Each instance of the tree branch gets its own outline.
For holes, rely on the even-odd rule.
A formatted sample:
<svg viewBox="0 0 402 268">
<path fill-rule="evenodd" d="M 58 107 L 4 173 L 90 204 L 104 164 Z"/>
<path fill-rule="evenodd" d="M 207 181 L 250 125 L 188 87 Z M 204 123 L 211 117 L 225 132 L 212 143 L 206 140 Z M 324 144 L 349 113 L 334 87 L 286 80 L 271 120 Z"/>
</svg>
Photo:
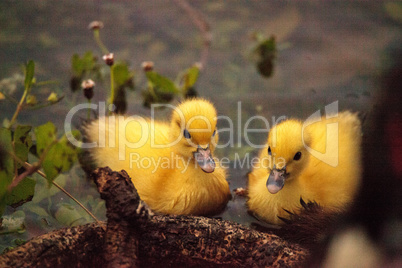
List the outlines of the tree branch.
<svg viewBox="0 0 402 268">
<path fill-rule="evenodd" d="M 288 243 L 276 235 L 260 232 L 239 224 L 217 219 L 203 217 L 164 215 L 155 215 L 141 202 L 132 182 L 126 172 L 114 172 L 107 167 L 98 169 L 90 176 L 96 183 L 101 196 L 106 202 L 108 223 L 105 234 L 102 228 L 102 224 L 93 223 L 89 225 L 64 229 L 33 239 L 22 246 L 0 257 L 0 267 L 13 265 L 26 267 L 32 265 L 49 266 L 54 265 L 58 266 L 68 259 L 68 264 L 72 266 L 99 265 L 103 267 L 158 267 L 162 265 L 166 267 L 213 267 L 218 266 L 229 267 L 250 267 L 273 266 L 299 267 L 308 255 L 308 251 L 297 245 Z M 71 233 L 77 234 L 72 237 Z"/>
</svg>

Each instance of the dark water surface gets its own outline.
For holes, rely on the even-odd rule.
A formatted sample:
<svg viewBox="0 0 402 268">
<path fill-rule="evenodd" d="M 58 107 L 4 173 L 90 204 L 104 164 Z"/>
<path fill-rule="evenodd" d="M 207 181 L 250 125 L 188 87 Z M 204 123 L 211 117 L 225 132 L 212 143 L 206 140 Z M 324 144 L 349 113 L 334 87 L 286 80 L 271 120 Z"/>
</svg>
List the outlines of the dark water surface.
<svg viewBox="0 0 402 268">
<path fill-rule="evenodd" d="M 377 1 L 341 2 L 329 1 L 191 1 L 192 5 L 205 16 L 210 25 L 212 38 L 207 64 L 197 83 L 199 94 L 215 103 L 220 114 L 233 119 L 233 145 L 216 152 L 220 156 L 228 156 L 231 160 L 256 151 L 251 144 L 263 144 L 268 133 L 250 133 L 248 143 L 244 137 L 244 127 L 251 117 L 257 115 L 266 118 L 270 125 L 280 116 L 306 118 L 316 111 L 335 101 L 339 101 L 339 110 L 347 109 L 364 113 L 373 113 L 378 86 L 379 75 L 387 65 L 389 51 L 400 46 L 401 36 L 401 21 L 396 19 L 388 2 Z M 41 80 L 57 79 L 59 83 L 42 88 L 38 95 L 44 98 L 52 91 L 67 95 L 59 105 L 32 112 L 23 110 L 18 120 L 22 123 L 38 125 L 51 120 L 62 130 L 66 114 L 74 105 L 85 102 L 83 96 L 72 95 L 68 86 L 71 73 L 71 56 L 75 53 L 82 54 L 90 50 L 100 57 L 100 52 L 86 26 L 93 20 L 101 20 L 105 26 L 101 31 L 101 38 L 118 60 L 126 60 L 136 72 L 136 83 L 140 87 L 145 85 L 140 63 L 147 60 L 153 61 L 158 72 L 173 79 L 180 72 L 199 60 L 202 48 L 202 36 L 187 14 L 172 1 L 49 1 L 18 1 L 2 0 L 0 4 L 0 80 L 21 72 L 20 65 L 32 58 L 36 63 L 37 77 Z M 275 64 L 274 75 L 268 79 L 258 75 L 250 52 L 255 44 L 251 37 L 255 30 L 268 36 L 275 35 L 280 49 Z M 229 209 L 223 216 L 243 223 L 248 223 L 243 202 L 237 199 L 229 204 Z M 150 111 L 143 107 L 138 89 L 128 93 L 129 113 L 149 115 Z M 231 188 L 245 187 L 248 168 L 232 167 L 230 171 Z M 90 187 L 83 189 L 82 182 L 77 182 L 83 173 L 77 166 L 71 183 L 66 178 L 66 187 L 75 192 L 89 191 L 93 197 L 97 198 L 96 192 Z M 10 118 L 15 108 L 14 104 L 0 100 L 0 120 Z M 107 82 L 97 88 L 94 102 L 104 100 Z M 263 121 L 258 118 L 249 122 L 249 127 L 264 128 Z M 43 226 L 25 234 L 25 238 L 47 231 Z M 230 141 L 230 133 L 221 133 L 222 144 Z M 14 96 L 19 97 L 22 90 L 20 86 Z M 221 127 L 228 127 L 227 122 L 220 122 Z"/>
</svg>

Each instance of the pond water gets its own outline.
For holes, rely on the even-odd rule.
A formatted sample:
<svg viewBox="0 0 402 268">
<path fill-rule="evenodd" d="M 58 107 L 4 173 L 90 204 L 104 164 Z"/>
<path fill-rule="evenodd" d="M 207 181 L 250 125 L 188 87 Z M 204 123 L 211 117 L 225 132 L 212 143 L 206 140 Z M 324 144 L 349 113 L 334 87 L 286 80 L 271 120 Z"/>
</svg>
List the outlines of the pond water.
<svg viewBox="0 0 402 268">
<path fill-rule="evenodd" d="M 334 101 L 338 101 L 340 110 L 350 110 L 371 114 L 378 91 L 378 78 L 389 61 L 387 52 L 401 45 L 401 17 L 393 8 L 393 2 L 381 1 L 311 1 L 191 1 L 192 6 L 205 17 L 210 26 L 212 38 L 206 65 L 196 85 L 199 95 L 209 99 L 216 104 L 219 114 L 229 116 L 233 121 L 234 144 L 217 152 L 218 156 L 228 156 L 233 160 L 237 153 L 241 158 L 250 153 L 257 153 L 251 144 L 264 144 L 267 132 L 249 133 L 249 141 L 244 138 L 244 128 L 250 118 L 257 115 L 266 118 L 270 125 L 280 116 L 305 118 Z M 105 26 L 101 31 L 101 38 L 118 60 L 126 60 L 136 72 L 137 91 L 128 92 L 128 114 L 150 115 L 150 110 L 143 107 L 139 91 L 146 84 L 140 67 L 143 61 L 153 61 L 157 72 L 173 79 L 180 72 L 200 60 L 202 49 L 202 35 L 189 16 L 173 1 L 64 1 L 37 0 L 29 1 L 2 0 L 0 4 L 0 80 L 21 73 L 21 64 L 32 58 L 36 64 L 36 76 L 41 80 L 57 80 L 58 83 L 41 88 L 37 95 L 44 98 L 53 90 L 66 96 L 62 102 L 54 106 L 35 111 L 22 111 L 18 122 L 37 125 L 53 120 L 62 134 L 65 116 L 74 105 L 85 102 L 84 97 L 70 93 L 69 82 L 71 74 L 71 57 L 75 52 L 81 55 L 90 50 L 101 58 L 101 54 L 86 26 L 93 20 L 102 21 Z M 264 78 L 257 71 L 251 52 L 256 44 L 252 37 L 254 32 L 259 32 L 267 36 L 275 35 L 279 48 L 272 77 Z M 69 176 L 76 179 L 66 179 L 66 187 L 81 196 L 87 196 L 89 191 L 93 199 L 97 198 L 96 191 L 79 180 L 83 173 L 77 165 Z M 222 217 L 249 224 L 250 219 L 245 212 L 244 202 L 236 198 Z M 231 188 L 245 187 L 247 169 L 233 166 L 229 170 Z M 11 117 L 16 107 L 12 102 L 0 101 L 0 121 Z M 105 100 L 107 83 L 98 86 L 94 102 Z M 47 231 L 43 226 L 31 228 L 24 238 Z M 249 127 L 264 128 L 264 122 L 257 118 L 249 122 Z M 229 133 L 221 133 L 221 143 L 229 142 Z M 17 98 L 22 91 L 21 86 L 12 94 Z M 37 204 L 44 205 L 45 200 L 39 200 Z M 220 122 L 220 127 L 227 127 L 224 122 Z M 158 117 L 167 117 L 162 111 Z M 105 219 L 100 209 L 99 217 Z M 54 215 L 59 210 L 52 208 Z M 56 194 L 57 198 L 67 198 Z M 87 203 L 96 202 L 91 199 Z"/>
</svg>

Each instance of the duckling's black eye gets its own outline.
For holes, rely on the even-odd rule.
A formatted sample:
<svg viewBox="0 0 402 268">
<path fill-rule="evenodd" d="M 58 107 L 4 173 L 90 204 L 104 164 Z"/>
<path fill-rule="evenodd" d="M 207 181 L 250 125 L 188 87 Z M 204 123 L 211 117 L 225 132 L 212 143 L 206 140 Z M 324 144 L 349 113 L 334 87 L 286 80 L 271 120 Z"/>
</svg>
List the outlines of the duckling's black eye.
<svg viewBox="0 0 402 268">
<path fill-rule="evenodd" d="M 298 159 L 299 161 L 302 155 L 302 153 L 301 152 L 297 152 L 294 157 L 294 161 L 295 159 L 297 161 Z"/>
<path fill-rule="evenodd" d="M 212 135 L 213 138 L 216 134 L 216 131 L 215 129 Z"/>
<path fill-rule="evenodd" d="M 271 149 L 272 148 L 268 147 L 268 155 L 272 156 L 270 155 L 272 155 Z"/>
<path fill-rule="evenodd" d="M 184 133 L 183 134 L 186 139 L 190 139 L 191 137 L 191 136 L 187 129 L 184 129 Z"/>
</svg>

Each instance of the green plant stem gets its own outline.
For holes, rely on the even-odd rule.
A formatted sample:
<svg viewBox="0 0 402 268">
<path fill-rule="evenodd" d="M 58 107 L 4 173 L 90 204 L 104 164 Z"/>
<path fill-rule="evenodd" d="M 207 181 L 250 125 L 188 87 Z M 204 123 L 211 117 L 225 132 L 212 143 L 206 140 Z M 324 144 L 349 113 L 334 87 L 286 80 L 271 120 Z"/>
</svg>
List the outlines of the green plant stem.
<svg viewBox="0 0 402 268">
<path fill-rule="evenodd" d="M 29 165 L 31 166 L 24 171 L 24 172 L 19 175 L 15 177 L 14 178 L 12 182 L 8 187 L 9 192 L 10 191 L 15 187 L 25 178 L 36 172 L 37 172 L 40 167 L 40 166 L 36 164 L 34 165 Z"/>
<path fill-rule="evenodd" d="M 89 107 L 87 110 L 87 120 L 89 121 L 90 120 L 90 116 L 91 110 Z M 91 102 L 91 99 L 88 99 L 88 103 L 90 106 Z"/>
<path fill-rule="evenodd" d="M 112 104 L 113 106 L 115 94 L 114 72 L 114 65 L 113 65 L 111 66 L 110 67 L 110 87 L 111 89 L 110 104 Z"/>
<path fill-rule="evenodd" d="M 29 106 L 24 109 L 28 110 L 35 110 L 43 108 L 50 106 L 51 106 L 58 103 L 59 102 L 65 97 L 63 96 L 59 97 L 56 101 L 52 102 L 44 103 L 40 103 L 34 106 Z"/>
<path fill-rule="evenodd" d="M 22 109 L 23 108 L 23 104 L 27 95 L 29 90 L 27 89 L 29 88 L 25 88 L 23 95 L 20 100 L 18 104 L 15 112 L 10 122 L 10 124 L 8 128 L 10 129 L 15 122 L 17 117 L 19 113 Z"/>
<path fill-rule="evenodd" d="M 99 29 L 95 29 L 94 31 L 93 29 L 94 37 L 94 38 L 97 44 L 101 50 L 103 54 L 109 54 L 109 52 L 105 45 L 102 42 L 100 38 L 100 33 Z"/>
<path fill-rule="evenodd" d="M 47 180 L 46 176 L 43 172 L 39 170 L 42 162 L 44 158 L 44 157 L 40 159 L 38 163 L 32 165 L 27 162 L 25 162 L 20 159 L 13 153 L 11 153 L 11 156 L 18 162 L 27 170 L 21 174 L 14 179 L 13 180 L 12 184 L 8 188 L 9 191 L 17 185 L 24 178 L 34 173 L 35 172 L 37 173 Z M 99 221 L 88 209 L 69 193 L 62 187 L 56 183 L 57 182 L 52 181 L 52 184 L 64 193 L 80 206 L 81 208 L 97 222 L 99 223 Z M 47 149 L 51 147 L 53 143 L 47 147 Z"/>
<path fill-rule="evenodd" d="M 99 223 L 99 221 L 86 207 L 75 198 L 68 192 L 62 187 L 58 184 L 56 182 L 52 181 L 52 184 L 64 193 L 75 202 L 89 215 L 97 222 Z M 44 178 L 47 179 L 46 175 L 41 171 L 39 170 L 35 171 Z M 34 167 L 25 161 L 24 166 L 25 166 L 28 168 Z"/>
<path fill-rule="evenodd" d="M 149 81 L 148 82 L 148 89 L 152 96 L 156 99 L 158 98 L 155 92 L 153 83 Z"/>
<path fill-rule="evenodd" d="M 38 170 L 39 170 L 44 160 L 46 155 L 53 145 L 57 143 L 59 141 L 55 140 L 45 148 L 38 162 L 33 165 L 27 164 L 30 166 L 27 168 L 25 163 L 14 154 L 14 152 L 10 152 L 11 156 L 13 157 L 15 161 L 21 164 L 26 170 L 26 171 L 18 175 L 17 172 L 17 168 L 15 171 L 15 175 L 11 183 L 8 187 L 9 192 L 10 191 L 15 187 L 26 177 L 32 174 Z"/>
</svg>

